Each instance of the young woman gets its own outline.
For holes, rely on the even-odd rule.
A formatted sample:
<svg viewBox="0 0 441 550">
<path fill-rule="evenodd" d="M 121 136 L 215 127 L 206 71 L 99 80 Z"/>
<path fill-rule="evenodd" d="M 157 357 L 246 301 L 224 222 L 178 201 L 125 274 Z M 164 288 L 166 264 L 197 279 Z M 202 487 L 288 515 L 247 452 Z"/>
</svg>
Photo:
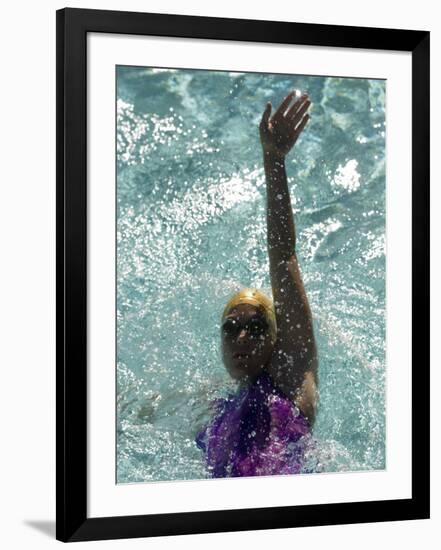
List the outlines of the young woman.
<svg viewBox="0 0 441 550">
<path fill-rule="evenodd" d="M 298 97 L 294 89 L 285 98 L 272 116 L 270 102 L 265 108 L 259 128 L 264 160 L 267 192 L 267 233 L 271 283 L 274 302 L 258 289 L 243 289 L 231 298 L 225 307 L 222 317 L 221 336 L 223 361 L 230 375 L 240 383 L 237 393 L 213 402 L 213 419 L 197 436 L 196 443 L 205 453 L 208 470 L 213 477 L 267 475 L 298 473 L 302 471 L 305 437 L 311 430 L 315 419 L 317 404 L 317 353 L 311 313 L 297 260 L 295 230 L 285 168 L 285 157 L 294 145 L 309 119 L 307 111 L 311 103 L 307 94 Z"/>
</svg>

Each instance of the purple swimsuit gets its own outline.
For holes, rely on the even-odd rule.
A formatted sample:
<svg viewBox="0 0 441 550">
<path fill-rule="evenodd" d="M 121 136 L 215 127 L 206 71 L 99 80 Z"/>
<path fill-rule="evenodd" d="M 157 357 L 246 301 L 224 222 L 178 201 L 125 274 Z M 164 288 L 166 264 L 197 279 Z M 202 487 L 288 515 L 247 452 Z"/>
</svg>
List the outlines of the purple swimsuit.
<svg viewBox="0 0 441 550">
<path fill-rule="evenodd" d="M 301 472 L 304 450 L 305 437 L 310 431 L 310 426 L 306 418 L 292 402 L 279 390 L 274 386 L 268 373 L 264 372 L 251 385 L 243 388 L 236 394 L 231 394 L 225 399 L 217 399 L 213 402 L 214 414 L 212 420 L 196 437 L 196 445 L 204 451 L 208 470 L 212 477 L 238 477 L 266 475 L 295 474 Z"/>
</svg>

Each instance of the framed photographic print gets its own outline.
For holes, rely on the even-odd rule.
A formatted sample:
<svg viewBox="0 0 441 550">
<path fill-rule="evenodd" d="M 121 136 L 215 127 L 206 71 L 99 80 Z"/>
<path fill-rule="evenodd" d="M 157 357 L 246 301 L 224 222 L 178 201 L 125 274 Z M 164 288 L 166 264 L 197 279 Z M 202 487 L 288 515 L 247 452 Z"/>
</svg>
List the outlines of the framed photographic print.
<svg viewBox="0 0 441 550">
<path fill-rule="evenodd" d="M 429 518 L 429 33 L 424 31 L 350 27 L 66 8 L 57 12 L 57 539 L 75 541 Z"/>
</svg>

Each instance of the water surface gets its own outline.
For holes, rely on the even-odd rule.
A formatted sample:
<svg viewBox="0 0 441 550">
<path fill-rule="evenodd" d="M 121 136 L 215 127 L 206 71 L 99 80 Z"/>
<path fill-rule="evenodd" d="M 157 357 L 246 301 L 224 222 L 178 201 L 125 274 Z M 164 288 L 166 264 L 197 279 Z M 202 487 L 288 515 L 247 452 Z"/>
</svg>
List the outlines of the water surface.
<svg viewBox="0 0 441 550">
<path fill-rule="evenodd" d="M 270 100 L 275 108 L 292 87 L 308 91 L 312 101 L 310 122 L 285 162 L 297 231 L 297 252 L 313 315 L 319 354 L 320 403 L 309 460 L 317 472 L 385 469 L 385 81 L 378 80 L 122 67 L 117 69 L 117 479 L 119 483 L 206 478 L 202 453 L 196 446 L 194 436 L 209 418 L 208 403 L 235 388 L 221 361 L 219 328 L 222 309 L 231 294 L 243 286 L 260 287 L 270 293 L 269 269 L 266 245 L 266 193 L 258 126 L 266 102 Z"/>
</svg>

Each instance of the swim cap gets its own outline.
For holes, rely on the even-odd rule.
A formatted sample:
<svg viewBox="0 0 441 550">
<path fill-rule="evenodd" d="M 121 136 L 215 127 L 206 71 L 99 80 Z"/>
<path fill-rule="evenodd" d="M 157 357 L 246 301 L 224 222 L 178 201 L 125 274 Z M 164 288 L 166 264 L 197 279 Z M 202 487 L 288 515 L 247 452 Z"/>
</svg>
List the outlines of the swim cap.
<svg viewBox="0 0 441 550">
<path fill-rule="evenodd" d="M 253 305 L 261 309 L 269 326 L 273 341 L 276 339 L 277 329 L 275 312 L 273 302 L 266 294 L 259 290 L 254 288 L 244 288 L 239 291 L 227 302 L 222 315 L 222 321 L 229 311 L 239 304 L 248 304 Z"/>
</svg>

